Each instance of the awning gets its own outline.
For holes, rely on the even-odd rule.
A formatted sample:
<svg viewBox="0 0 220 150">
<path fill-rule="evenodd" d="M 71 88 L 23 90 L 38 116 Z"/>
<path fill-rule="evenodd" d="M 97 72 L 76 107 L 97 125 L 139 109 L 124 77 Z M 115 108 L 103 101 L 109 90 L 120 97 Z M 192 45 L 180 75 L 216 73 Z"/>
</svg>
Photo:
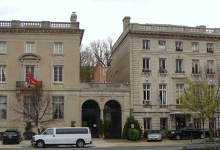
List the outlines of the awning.
<svg viewBox="0 0 220 150">
<path fill-rule="evenodd" d="M 173 113 L 169 113 L 169 115 L 174 115 L 181 114 L 185 114 L 181 112 L 171 112 Z"/>
</svg>

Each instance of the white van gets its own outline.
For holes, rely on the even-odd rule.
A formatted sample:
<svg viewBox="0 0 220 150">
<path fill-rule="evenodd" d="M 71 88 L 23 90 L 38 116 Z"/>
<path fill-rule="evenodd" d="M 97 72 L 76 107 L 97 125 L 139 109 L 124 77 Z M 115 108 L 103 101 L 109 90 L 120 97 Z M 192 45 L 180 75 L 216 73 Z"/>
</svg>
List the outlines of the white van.
<svg viewBox="0 0 220 150">
<path fill-rule="evenodd" d="M 49 128 L 44 131 L 41 135 L 36 135 L 32 137 L 32 142 L 31 140 L 32 145 L 36 145 L 38 148 L 42 148 L 46 146 L 44 145 L 75 145 L 78 147 L 84 147 L 84 145 L 88 144 L 92 144 L 91 137 L 91 132 L 88 127 L 63 127 L 61 128 Z"/>
</svg>

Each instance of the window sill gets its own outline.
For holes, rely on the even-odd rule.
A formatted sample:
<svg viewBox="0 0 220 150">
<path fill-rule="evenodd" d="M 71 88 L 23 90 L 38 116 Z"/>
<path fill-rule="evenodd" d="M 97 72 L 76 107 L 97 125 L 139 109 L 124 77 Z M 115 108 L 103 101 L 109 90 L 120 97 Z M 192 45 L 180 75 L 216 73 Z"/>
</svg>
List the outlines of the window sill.
<svg viewBox="0 0 220 150">
<path fill-rule="evenodd" d="M 64 57 L 66 55 L 64 54 L 60 54 L 54 53 L 52 54 L 53 58 L 55 56 L 60 56 Z"/>
<path fill-rule="evenodd" d="M 53 84 L 63 84 L 63 82 L 53 82 Z"/>
</svg>

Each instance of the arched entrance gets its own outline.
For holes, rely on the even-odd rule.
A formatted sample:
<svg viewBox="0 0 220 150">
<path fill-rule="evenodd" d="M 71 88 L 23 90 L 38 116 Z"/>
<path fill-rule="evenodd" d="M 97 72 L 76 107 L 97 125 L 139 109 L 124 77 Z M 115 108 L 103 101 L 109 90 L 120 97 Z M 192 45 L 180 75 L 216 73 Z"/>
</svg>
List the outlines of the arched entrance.
<svg viewBox="0 0 220 150">
<path fill-rule="evenodd" d="M 92 138 L 98 138 L 98 124 L 100 117 L 100 110 L 99 106 L 97 102 L 93 100 L 87 100 L 87 101 L 83 103 L 82 108 L 82 124 L 85 120 L 88 124 L 89 129 L 90 127 L 91 133 Z"/>
<path fill-rule="evenodd" d="M 121 108 L 118 102 L 114 100 L 111 100 L 107 102 L 104 107 L 104 135 L 106 139 L 120 139 L 121 137 Z"/>
</svg>

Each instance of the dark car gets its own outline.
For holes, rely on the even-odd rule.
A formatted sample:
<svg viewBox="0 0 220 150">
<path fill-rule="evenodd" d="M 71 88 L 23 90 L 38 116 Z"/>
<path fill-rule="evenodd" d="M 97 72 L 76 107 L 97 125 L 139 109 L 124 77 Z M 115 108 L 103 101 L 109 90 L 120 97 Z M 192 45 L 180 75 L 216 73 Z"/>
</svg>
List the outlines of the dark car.
<svg viewBox="0 0 220 150">
<path fill-rule="evenodd" d="M 12 129 L 8 129 L 4 132 L 3 137 L 3 144 L 8 143 L 15 143 L 19 144 L 21 141 L 21 136 L 20 132 L 17 131 L 19 130 Z"/>
</svg>

